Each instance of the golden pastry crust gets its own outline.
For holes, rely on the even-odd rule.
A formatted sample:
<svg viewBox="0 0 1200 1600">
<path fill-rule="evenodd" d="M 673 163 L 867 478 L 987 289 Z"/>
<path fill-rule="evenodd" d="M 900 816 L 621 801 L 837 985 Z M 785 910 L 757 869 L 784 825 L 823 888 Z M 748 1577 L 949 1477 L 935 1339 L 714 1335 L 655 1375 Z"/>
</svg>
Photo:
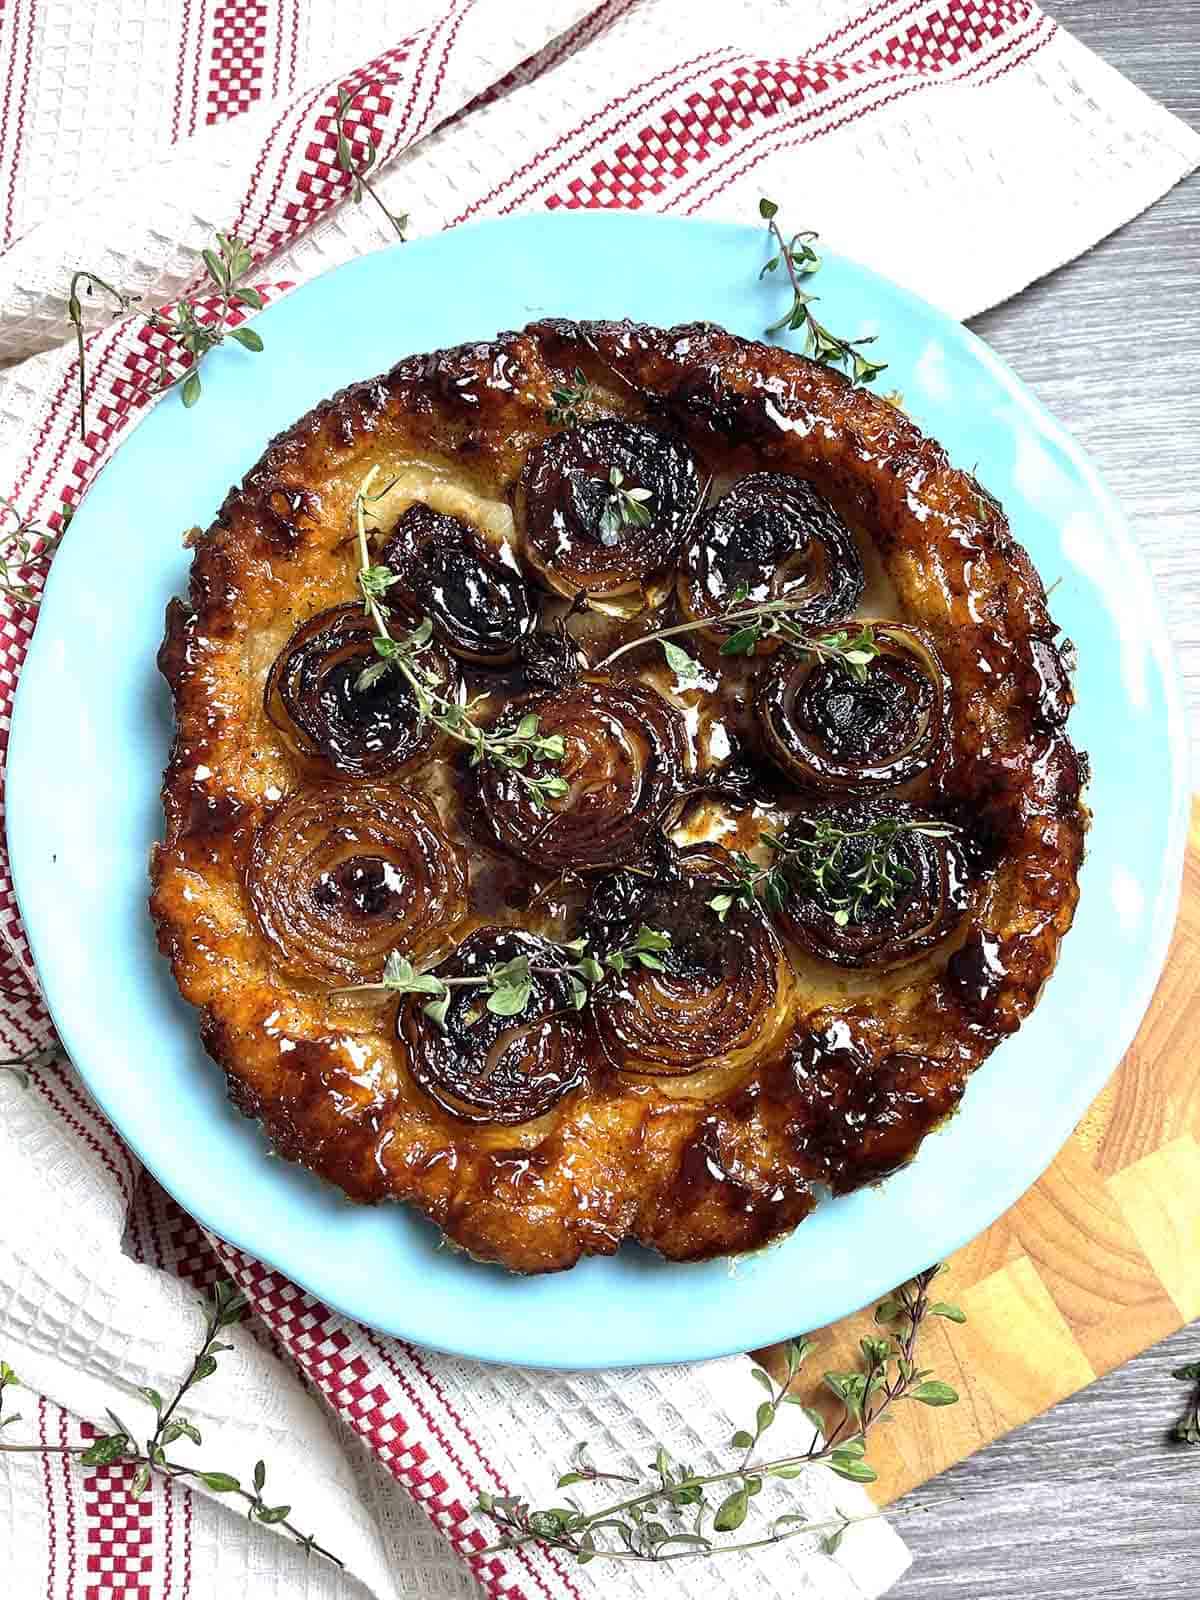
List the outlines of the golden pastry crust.
<svg viewBox="0 0 1200 1600">
<path fill-rule="evenodd" d="M 703 324 L 664 330 L 629 324 L 549 322 L 484 343 L 406 359 L 385 375 L 342 391 L 274 440 L 195 545 L 188 602 L 172 601 L 160 661 L 174 699 L 178 732 L 164 779 L 165 840 L 153 853 L 151 906 L 161 948 L 241 1111 L 259 1120 L 276 1147 L 362 1201 L 408 1200 L 471 1254 L 526 1273 L 562 1269 L 631 1237 L 677 1260 L 750 1250 L 791 1229 L 815 1204 L 814 1184 L 845 1192 L 910 1160 L 923 1137 L 956 1107 L 969 1074 L 1034 1007 L 1073 917 L 1086 825 L 1082 763 L 1062 728 L 1071 700 L 1041 582 L 998 506 L 898 409 L 825 367 Z M 244 879 L 255 831 L 305 779 L 261 706 L 266 674 L 297 625 L 355 596 L 355 551 L 347 538 L 354 494 L 373 465 L 401 486 L 390 494 L 464 515 L 498 542 L 528 450 L 554 432 L 545 412 L 577 367 L 594 385 L 584 415 L 637 418 L 686 442 L 704 467 L 722 474 L 769 470 L 807 478 L 855 531 L 906 619 L 932 636 L 950 683 L 953 748 L 938 777 L 938 803 L 971 818 L 991 851 L 964 927 L 940 954 L 880 978 L 836 984 L 801 966 L 790 1034 L 732 1081 L 726 1068 L 679 1078 L 624 1075 L 602 1062 L 548 1112 L 518 1127 L 458 1121 L 412 1083 L 394 1029 L 395 1009 L 347 1001 L 279 971 L 255 921 Z M 435 741 L 420 774 L 383 779 L 435 793 L 447 751 Z"/>
</svg>

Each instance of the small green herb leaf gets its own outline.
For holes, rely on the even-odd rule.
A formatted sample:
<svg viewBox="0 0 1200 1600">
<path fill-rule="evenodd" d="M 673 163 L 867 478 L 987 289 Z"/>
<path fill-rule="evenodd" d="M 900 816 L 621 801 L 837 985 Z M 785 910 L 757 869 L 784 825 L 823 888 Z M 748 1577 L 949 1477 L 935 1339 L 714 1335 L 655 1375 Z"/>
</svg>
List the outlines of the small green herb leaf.
<svg viewBox="0 0 1200 1600">
<path fill-rule="evenodd" d="M 718 1532 L 732 1532 L 744 1523 L 748 1511 L 749 1497 L 745 1487 L 738 1487 L 721 1502 L 714 1516 L 713 1527 Z"/>
<path fill-rule="evenodd" d="M 196 1476 L 211 1490 L 216 1493 L 230 1493 L 239 1491 L 241 1486 L 239 1479 L 227 1473 L 215 1472 L 197 1472 Z"/>
<path fill-rule="evenodd" d="M 945 1302 L 936 1302 L 929 1307 L 930 1314 L 949 1320 L 957 1324 L 964 1324 L 967 1319 L 965 1314 L 958 1306 Z"/>
<path fill-rule="evenodd" d="M 936 1380 L 929 1380 L 918 1385 L 912 1392 L 912 1398 L 927 1406 L 938 1407 L 956 1403 L 959 1397 L 957 1393 L 949 1384 Z"/>
<path fill-rule="evenodd" d="M 89 1466 L 107 1465 L 118 1460 L 126 1454 L 129 1443 L 128 1435 L 117 1433 L 101 1437 L 94 1442 L 79 1456 L 82 1464 Z"/>
<path fill-rule="evenodd" d="M 676 688 L 682 691 L 705 687 L 709 681 L 709 677 L 702 664 L 690 655 L 686 651 L 669 640 L 662 640 L 662 646 L 667 662 L 675 677 Z"/>
</svg>

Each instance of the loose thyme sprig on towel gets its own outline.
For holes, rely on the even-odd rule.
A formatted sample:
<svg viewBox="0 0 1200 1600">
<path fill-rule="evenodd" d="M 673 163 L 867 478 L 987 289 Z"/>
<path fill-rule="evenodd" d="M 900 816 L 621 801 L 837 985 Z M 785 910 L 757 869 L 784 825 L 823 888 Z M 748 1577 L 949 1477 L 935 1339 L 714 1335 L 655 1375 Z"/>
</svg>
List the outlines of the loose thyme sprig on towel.
<svg viewBox="0 0 1200 1600">
<path fill-rule="evenodd" d="M 824 1373 L 824 1387 L 836 1400 L 837 1408 L 829 1422 L 793 1392 L 793 1384 L 814 1347 L 808 1340 L 791 1340 L 785 1348 L 785 1380 L 777 1384 L 762 1366 L 753 1371 L 765 1392 L 751 1427 L 736 1430 L 729 1443 L 738 1460 L 726 1470 L 702 1474 L 674 1460 L 660 1443 L 647 1481 L 597 1470 L 587 1461 L 585 1444 L 576 1446 L 574 1465 L 558 1479 L 558 1487 L 617 1481 L 631 1490 L 613 1502 L 589 1511 L 568 1495 L 567 1504 L 536 1510 L 518 1496 L 480 1495 L 477 1510 L 491 1520 L 501 1536 L 480 1554 L 498 1553 L 533 1541 L 563 1551 L 583 1563 L 597 1558 L 661 1562 L 697 1558 L 766 1546 L 805 1534 L 821 1534 L 823 1548 L 831 1553 L 857 1518 L 843 1514 L 815 1524 L 796 1511 L 774 1516 L 754 1538 L 725 1542 L 717 1536 L 738 1531 L 751 1515 L 753 1502 L 768 1478 L 791 1479 L 819 1463 L 852 1482 L 869 1483 L 878 1476 L 865 1459 L 869 1434 L 902 1399 L 936 1407 L 955 1403 L 956 1391 L 918 1366 L 918 1337 L 923 1324 L 931 1315 L 962 1323 L 966 1318 L 956 1306 L 928 1298 L 938 1267 L 922 1273 L 878 1307 L 875 1319 L 887 1332 L 861 1340 L 862 1362 L 858 1370 Z M 758 1458 L 760 1444 L 785 1404 L 799 1405 L 815 1431 L 807 1449 L 764 1460 Z"/>
<path fill-rule="evenodd" d="M 252 255 L 236 237 L 218 232 L 215 236 L 216 250 L 207 248 L 201 252 L 205 267 L 221 298 L 217 321 L 211 325 L 202 324 L 193 302 L 183 298 L 176 303 L 172 321 L 155 309 L 146 314 L 146 326 L 174 340 L 192 359 L 185 371 L 176 378 L 169 378 L 166 356 L 160 358 L 159 383 L 146 393 L 158 393 L 180 384 L 183 404 L 190 408 L 201 395 L 199 364 L 206 354 L 230 338 L 254 354 L 264 349 L 261 337 L 251 327 L 228 328 L 228 317 L 237 304 L 260 310 L 264 302 L 258 292 L 240 282 L 252 265 Z M 68 297 L 68 316 L 75 330 L 79 384 L 80 437 L 86 439 L 86 373 L 81 286 L 88 297 L 97 289 L 112 298 L 115 315 L 127 312 L 141 297 L 123 292 L 87 269 L 79 269 L 72 275 Z"/>
<path fill-rule="evenodd" d="M 779 250 L 761 268 L 760 277 L 777 270 L 782 262 L 788 276 L 793 294 L 793 303 L 785 315 L 766 329 L 767 336 L 785 330 L 805 332 L 804 353 L 819 363 L 843 368 L 855 384 L 872 382 L 888 364 L 871 362 L 859 353 L 861 347 L 875 342 L 875 334 L 850 341 L 834 335 L 812 315 L 810 307 L 819 297 L 807 293 L 801 286 L 801 279 L 818 271 L 822 262 L 809 243 L 818 237 L 815 232 L 802 231 L 785 238 L 776 220 L 779 205 L 764 197 L 759 200 L 759 212 Z"/>
<path fill-rule="evenodd" d="M 375 628 L 373 647 L 379 659 L 360 673 L 354 687 L 363 693 L 393 670 L 399 673 L 411 685 L 420 714 L 447 735 L 469 748 L 471 765 L 486 762 L 512 769 L 538 805 L 568 793 L 568 783 L 558 774 L 535 775 L 522 770 L 533 760 L 557 763 L 565 759 L 565 744 L 561 735 L 541 736 L 538 716 L 531 713 L 522 717 L 510 733 L 499 733 L 481 726 L 472 719 L 472 710 L 486 695 L 463 707 L 442 693 L 438 678 L 426 666 L 422 656 L 432 640 L 432 622 L 424 617 L 415 629 L 399 637 L 393 634 L 382 602 L 397 577 L 389 568 L 372 563 L 366 524 L 366 508 L 388 492 L 390 483 L 376 493 L 370 492 L 380 469 L 372 466 L 354 497 L 353 516 L 360 563 L 357 580 L 365 609 Z"/>
<path fill-rule="evenodd" d="M 570 979 L 573 1006 L 578 1010 L 587 1003 L 591 987 L 603 981 L 609 971 L 620 973 L 635 965 L 661 970 L 660 953 L 670 947 L 670 936 L 642 924 L 633 941 L 598 958 L 591 953 L 585 939 L 565 943 L 562 948 L 576 958 L 571 962 L 552 965 L 532 963 L 526 954 L 495 965 L 481 976 L 443 979 L 430 972 L 418 972 L 409 958 L 398 951 L 389 953 L 381 982 L 334 990 L 336 994 L 349 995 L 418 993 L 431 996 L 422 1010 L 443 1028 L 452 989 L 462 987 L 480 988 L 487 1011 L 503 1016 L 519 1015 L 526 1009 L 532 994 L 532 982 L 534 975 L 563 975 Z"/>
<path fill-rule="evenodd" d="M 796 625 L 789 615 L 806 605 L 808 600 L 783 598 L 746 605 L 747 591 L 744 585 L 737 587 L 726 610 L 716 615 L 650 631 L 619 646 L 600 662 L 596 670 L 604 671 L 627 653 L 649 643 L 662 642 L 666 658 L 680 688 L 701 686 L 706 676 L 703 667 L 681 647 L 666 642 L 680 635 L 729 623 L 742 624 L 720 647 L 723 656 L 753 655 L 760 641 L 777 638 L 820 658 L 837 662 L 854 680 L 865 681 L 870 662 L 881 652 L 872 625 L 864 622 L 854 634 L 845 629 L 821 635 L 811 635 Z"/>
<path fill-rule="evenodd" d="M 61 526 L 58 534 L 43 528 L 29 516 L 23 515 L 11 499 L 0 495 L 0 593 L 26 609 L 40 602 L 40 594 L 29 581 L 28 574 L 48 564 L 69 524 L 74 513 L 73 508 L 64 502 L 60 516 Z"/>
<path fill-rule="evenodd" d="M 308 1554 L 319 1554 L 341 1568 L 343 1562 L 309 1535 L 301 1533 L 289 1519 L 290 1505 L 271 1505 L 262 1497 L 268 1469 L 260 1459 L 254 1469 L 251 1489 L 230 1473 L 189 1466 L 167 1457 L 168 1448 L 182 1438 L 196 1445 L 203 1443 L 199 1429 L 178 1410 L 188 1392 L 217 1371 L 219 1354 L 233 1347 L 218 1338 L 219 1333 L 241 1320 L 247 1299 L 228 1282 L 216 1284 L 211 1302 L 205 1302 L 207 1318 L 204 1340 L 187 1373 L 168 1402 L 152 1387 L 140 1387 L 136 1392 L 154 1413 L 154 1426 L 139 1449 L 134 1431 L 112 1410 L 106 1412 L 114 1430 L 85 1446 L 57 1446 L 38 1443 L 14 1443 L 0 1432 L 0 1453 L 77 1457 L 83 1466 L 105 1466 L 116 1463 L 137 1464 L 129 1492 L 136 1501 L 145 1493 L 154 1475 L 170 1480 L 192 1479 L 217 1494 L 235 1496 L 246 1504 L 248 1518 L 264 1524 L 279 1524 Z M 21 1386 L 17 1375 L 7 1363 L 0 1360 L 0 1431 L 20 1422 L 19 1414 L 3 1416 L 4 1392 Z"/>
<path fill-rule="evenodd" d="M 351 179 L 351 190 L 354 203 L 360 206 L 365 193 L 373 200 L 401 241 L 405 241 L 408 216 L 391 212 L 367 176 L 376 161 L 378 151 L 367 131 L 363 130 L 367 153 L 355 161 L 352 136 L 346 133 L 345 119 L 355 100 L 368 85 L 351 92 L 343 86 L 338 87 L 335 117 L 337 167 Z"/>
<path fill-rule="evenodd" d="M 864 829 L 843 829 L 825 818 L 808 819 L 814 836 L 789 845 L 773 834 L 763 834 L 763 841 L 776 852 L 771 864 L 759 865 L 743 852 L 733 854 L 740 877 L 707 902 L 723 922 L 735 902 L 749 903 L 760 897 L 768 910 L 780 910 L 794 882 L 780 861 L 791 862 L 792 873 L 835 909 L 834 921 L 843 926 L 870 911 L 894 906 L 898 893 L 914 879 L 910 868 L 897 858 L 897 841 L 905 832 L 936 838 L 950 837 L 960 830 L 952 823 L 922 819 L 881 817 Z M 848 853 L 846 846 L 856 841 L 868 841 L 864 850 Z"/>
</svg>

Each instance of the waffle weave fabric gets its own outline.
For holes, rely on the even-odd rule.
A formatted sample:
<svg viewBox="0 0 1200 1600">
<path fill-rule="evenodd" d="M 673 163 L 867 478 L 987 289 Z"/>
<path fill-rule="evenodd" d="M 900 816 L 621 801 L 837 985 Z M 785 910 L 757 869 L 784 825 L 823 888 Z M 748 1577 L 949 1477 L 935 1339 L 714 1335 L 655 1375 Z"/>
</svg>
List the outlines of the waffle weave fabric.
<svg viewBox="0 0 1200 1600">
<path fill-rule="evenodd" d="M 53 532 L 148 405 L 167 349 L 140 315 L 114 319 L 89 302 L 87 438 L 79 439 L 75 357 L 65 298 L 72 269 L 83 265 L 140 299 L 138 312 L 204 291 L 200 252 L 219 228 L 246 242 L 264 301 L 393 238 L 376 207 L 351 205 L 333 131 L 339 85 L 354 94 L 347 124 L 357 155 L 376 149 L 375 183 L 389 208 L 410 214 L 410 237 L 525 210 L 612 206 L 753 221 L 759 195 L 796 196 L 824 239 L 963 317 L 1010 296 L 1137 214 L 1200 162 L 1200 141 L 1025 0 L 610 0 L 596 8 L 581 0 L 425 0 L 396 11 L 364 0 L 10 0 L 0 21 L 0 493 Z M 81 1468 L 60 1457 L 0 1456 L 0 1547 L 13 1600 L 201 1600 L 234 1594 L 338 1600 L 354 1595 L 575 1600 L 601 1595 L 854 1600 L 883 1593 L 907 1564 L 903 1544 L 882 1519 L 857 1525 L 832 1559 L 806 1540 L 720 1562 L 581 1567 L 549 1550 L 479 1557 L 487 1532 L 470 1511 L 481 1488 L 551 1502 L 555 1476 L 578 1438 L 617 1470 L 644 1467 L 656 1440 L 702 1467 L 761 1397 L 744 1359 L 617 1373 L 530 1372 L 433 1355 L 348 1322 L 270 1268 L 208 1236 L 140 1168 L 61 1057 L 18 1079 L 0 1072 L 0 1353 L 23 1377 L 14 1437 L 66 1445 L 93 1436 L 117 1385 L 169 1388 L 190 1360 L 202 1322 L 194 1291 L 231 1276 L 248 1294 L 252 1314 L 191 1410 L 205 1435 L 204 1457 L 247 1480 L 261 1455 L 295 1520 L 346 1559 L 344 1574 L 194 1487 L 159 1483 L 135 1501 L 128 1466 Z M 4 862 L 0 863 L 0 1031 L 7 1056 L 51 1038 Z M 36 612 L 0 603 L 0 748 Z M 870 1509 L 861 1490 L 817 1472 L 787 1490 L 814 1517 Z"/>
</svg>

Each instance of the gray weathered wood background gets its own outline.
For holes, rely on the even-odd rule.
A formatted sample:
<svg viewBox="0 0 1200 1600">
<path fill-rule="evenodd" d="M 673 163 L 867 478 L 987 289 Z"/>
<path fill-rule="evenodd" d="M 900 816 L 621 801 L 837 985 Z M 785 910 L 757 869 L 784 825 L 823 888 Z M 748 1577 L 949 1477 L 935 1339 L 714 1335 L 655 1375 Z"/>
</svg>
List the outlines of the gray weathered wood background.
<svg viewBox="0 0 1200 1600">
<path fill-rule="evenodd" d="M 1187 1392 L 1169 1377 L 1171 1368 L 1200 1357 L 1199 1323 L 929 1484 L 901 1506 L 937 1505 L 896 1522 L 917 1558 L 910 1573 L 893 1592 L 895 1600 L 1079 1600 L 1197 1600 L 1200 1595 L 1200 1449 L 1171 1448 L 1165 1438 Z M 1200 732 L 1200 175 L 1196 175 L 1085 257 L 972 323 L 1080 439 L 1122 501 L 1154 568 L 1187 685 L 1194 729 Z M 1175 113 L 1200 128 L 1200 0 L 1046 0 L 1057 20 Z"/>
</svg>

